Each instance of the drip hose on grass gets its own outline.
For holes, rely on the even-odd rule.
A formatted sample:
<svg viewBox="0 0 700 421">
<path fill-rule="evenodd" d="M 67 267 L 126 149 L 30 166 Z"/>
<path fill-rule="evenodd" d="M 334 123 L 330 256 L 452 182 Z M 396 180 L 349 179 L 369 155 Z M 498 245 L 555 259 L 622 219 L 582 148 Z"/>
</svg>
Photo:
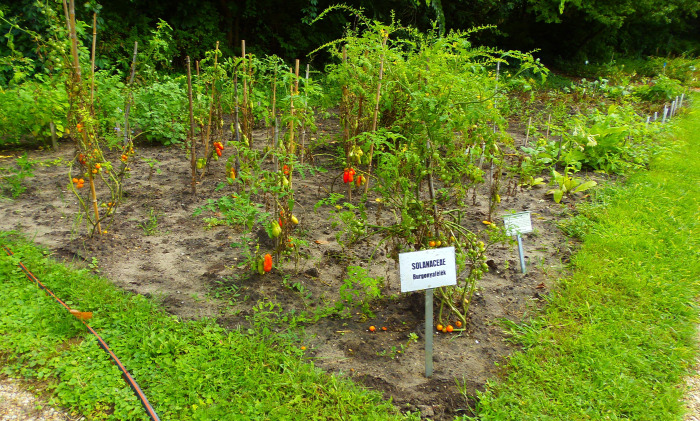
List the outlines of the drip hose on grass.
<svg viewBox="0 0 700 421">
<path fill-rule="evenodd" d="M 97 332 L 88 325 L 85 321 L 78 317 L 79 320 L 85 325 L 89 332 L 95 336 L 100 346 L 110 357 L 122 373 L 123 378 L 131 388 L 144 407 L 151 420 L 156 421 L 160 421 L 159 417 L 136 382 L 115 354 L 111 350 L 103 339 L 99 336 Z M 54 294 L 54 293 L 41 283 L 39 279 L 20 261 L 18 264 L 29 280 L 37 284 L 38 287 L 42 289 L 72 314 L 71 308 Z M 15 256 L 8 247 L 4 247 L 9 256 Z"/>
</svg>

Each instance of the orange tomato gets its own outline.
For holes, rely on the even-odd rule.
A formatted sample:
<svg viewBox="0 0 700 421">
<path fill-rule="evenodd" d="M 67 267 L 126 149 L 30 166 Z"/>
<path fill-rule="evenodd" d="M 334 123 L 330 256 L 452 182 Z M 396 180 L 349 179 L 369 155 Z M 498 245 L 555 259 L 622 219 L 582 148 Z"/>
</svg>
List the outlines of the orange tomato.
<svg viewBox="0 0 700 421">
<path fill-rule="evenodd" d="M 435 241 L 430 241 L 429 244 L 430 247 L 435 247 L 436 243 Z"/>
<path fill-rule="evenodd" d="M 96 163 L 95 166 L 95 168 L 99 170 L 101 168 L 101 164 L 100 163 Z"/>
<path fill-rule="evenodd" d="M 78 179 L 76 178 L 72 178 L 72 182 L 77 184 L 78 183 Z"/>
<path fill-rule="evenodd" d="M 462 326 L 462 322 L 458 320 L 455 322 L 455 326 L 458 328 L 461 328 Z"/>
<path fill-rule="evenodd" d="M 449 332 L 453 332 L 453 330 L 454 330 L 452 325 L 448 325 L 446 328 L 446 331 Z"/>
<path fill-rule="evenodd" d="M 443 330 L 443 326 L 440 324 L 439 323 L 436 327 L 436 328 L 438 331 L 442 331 Z"/>
<path fill-rule="evenodd" d="M 376 329 L 375 326 L 370 326 L 369 329 L 370 332 L 375 332 Z"/>
</svg>

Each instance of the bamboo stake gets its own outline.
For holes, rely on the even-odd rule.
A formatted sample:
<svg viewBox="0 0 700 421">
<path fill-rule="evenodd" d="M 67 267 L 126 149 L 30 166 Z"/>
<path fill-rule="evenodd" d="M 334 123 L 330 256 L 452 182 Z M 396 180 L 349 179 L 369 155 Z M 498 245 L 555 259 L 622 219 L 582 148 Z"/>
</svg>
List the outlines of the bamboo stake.
<svg viewBox="0 0 700 421">
<path fill-rule="evenodd" d="M 240 142 L 240 127 L 239 108 L 240 108 L 238 92 L 238 63 L 234 69 L 234 95 L 235 99 L 234 104 L 235 102 L 234 117 L 234 130 L 235 138 L 236 142 Z"/>
<path fill-rule="evenodd" d="M 192 194 L 196 196 L 196 143 L 194 135 L 194 128 L 193 105 L 192 85 L 191 66 L 191 61 L 188 55 L 186 59 L 187 67 L 188 98 L 189 106 L 189 114 L 190 126 L 189 130 L 191 162 L 191 182 Z"/>
<path fill-rule="evenodd" d="M 270 142 L 272 142 L 271 148 L 274 152 L 277 149 L 278 145 L 274 134 L 277 129 L 276 103 L 276 81 L 278 69 L 277 64 L 275 64 L 272 86 L 272 108 L 271 112 L 273 121 L 271 129 L 272 134 L 270 137 Z"/>
<path fill-rule="evenodd" d="M 55 152 L 58 148 L 56 129 L 55 123 L 52 120 L 50 123 L 50 127 L 52 143 L 52 148 Z"/>
<path fill-rule="evenodd" d="M 382 43 L 382 53 L 380 57 L 380 68 L 378 80 L 376 99 L 375 108 L 373 118 L 372 129 L 372 133 L 376 133 L 377 125 L 379 106 L 379 102 L 381 97 L 381 90 L 384 67 L 384 50 L 387 44 L 388 36 L 384 36 Z M 365 186 L 364 194 L 367 194 L 372 170 L 373 155 L 374 149 L 374 142 L 371 143 L 370 150 L 369 163 L 367 179 Z"/>
<path fill-rule="evenodd" d="M 210 104 L 206 129 L 206 133 L 204 139 L 205 157 L 207 157 L 207 165 L 208 167 L 209 160 L 210 140 L 211 130 L 212 116 L 214 105 L 215 91 L 216 75 L 218 64 L 218 59 L 219 41 L 216 42 L 214 65 L 214 78 L 212 81 L 211 89 Z M 206 167 L 202 172 L 200 178 L 203 177 L 206 172 Z"/>
<path fill-rule="evenodd" d="M 308 84 L 309 80 L 310 64 L 307 63 L 305 77 L 305 87 L 304 116 L 303 125 L 302 123 L 301 144 L 300 161 L 303 165 L 304 161 L 305 151 L 306 127 L 306 112 L 308 112 Z"/>
<path fill-rule="evenodd" d="M 298 94 L 299 72 L 299 67 L 300 63 L 299 59 L 295 59 L 295 69 L 294 73 L 295 77 L 291 88 L 290 109 L 291 117 L 289 125 L 289 141 L 287 150 L 288 154 L 294 154 L 296 150 L 295 145 L 295 125 L 294 118 L 296 114 L 294 104 L 294 97 Z M 291 192 L 292 190 L 293 169 L 290 166 L 289 177 L 289 188 Z"/>
<path fill-rule="evenodd" d="M 346 156 L 345 164 L 349 164 L 350 160 L 350 155 L 349 157 L 350 149 L 349 141 L 350 135 L 350 127 L 349 129 L 350 121 L 349 98 L 349 93 L 347 84 L 342 86 L 341 110 L 342 118 L 344 121 L 344 145 Z M 343 46 L 342 53 L 342 58 L 344 66 L 347 62 L 347 50 L 346 46 Z M 352 185 L 350 182 L 347 186 L 348 194 L 348 200 L 352 200 Z"/>
<path fill-rule="evenodd" d="M 74 0 L 70 0 L 67 8 L 69 19 L 69 31 L 71 42 L 71 52 L 73 56 L 74 68 L 73 79 L 75 86 L 80 87 L 81 77 L 81 70 L 79 64 L 75 18 L 75 7 Z M 102 234 L 100 222 L 99 211 L 93 174 L 90 168 L 88 168 L 88 176 L 95 220 L 94 229 L 97 229 L 98 233 Z M 87 150 L 89 145 L 88 138 L 87 127 L 82 132 L 83 150 Z M 78 99 L 85 109 L 85 105 L 81 97 L 81 91 L 79 88 Z"/>
<path fill-rule="evenodd" d="M 75 11 L 74 0 L 70 0 L 68 8 L 69 25 L 69 29 L 71 45 L 71 51 L 73 59 L 74 70 L 76 75 L 76 82 L 80 84 L 82 77 L 81 70 L 79 64 L 77 41 L 77 38 L 75 26 Z"/>
<path fill-rule="evenodd" d="M 528 146 L 529 142 L 529 139 L 530 129 L 532 121 L 532 117 L 529 117 L 528 124 L 526 132 L 526 135 L 525 146 Z"/>
<path fill-rule="evenodd" d="M 96 39 L 97 34 L 96 29 L 97 22 L 96 21 L 97 12 L 93 12 L 93 34 L 91 56 L 92 56 L 91 63 L 91 82 L 90 97 L 90 101 L 91 109 L 94 105 L 94 90 L 95 68 L 95 61 Z M 94 114 L 94 108 L 92 111 Z"/>
<path fill-rule="evenodd" d="M 243 78 L 242 82 L 243 86 L 243 118 L 242 127 L 243 133 L 246 137 L 249 135 L 248 118 L 249 111 L 248 106 L 249 99 L 247 70 L 248 68 L 246 61 L 246 49 L 245 40 L 241 40 L 242 58 L 242 67 Z M 248 144 L 252 149 L 252 139 L 248 139 Z"/>
<path fill-rule="evenodd" d="M 130 140 L 130 135 L 129 116 L 131 104 L 131 98 L 129 98 L 125 106 L 125 113 L 124 136 L 123 144 L 125 148 Z M 136 40 L 134 46 L 134 50 L 132 60 L 130 77 L 128 83 L 128 88 L 130 88 L 133 83 L 135 72 L 137 54 L 138 50 L 138 45 Z M 130 89 L 129 91 L 129 97 L 131 96 Z"/>
</svg>

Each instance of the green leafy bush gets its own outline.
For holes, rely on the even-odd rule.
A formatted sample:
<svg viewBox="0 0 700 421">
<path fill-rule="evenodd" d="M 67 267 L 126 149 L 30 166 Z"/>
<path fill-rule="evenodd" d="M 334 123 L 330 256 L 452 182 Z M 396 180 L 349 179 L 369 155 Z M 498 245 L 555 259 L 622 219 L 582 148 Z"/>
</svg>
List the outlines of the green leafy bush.
<svg viewBox="0 0 700 421">
<path fill-rule="evenodd" d="M 45 141 L 51 137 L 50 122 L 55 123 L 57 136 L 61 136 L 65 131 L 67 123 L 66 116 L 68 105 L 66 93 L 64 89 L 58 86 L 58 81 L 39 75 L 34 79 L 5 90 L 0 89 L 0 144 L 9 143 L 17 143 L 24 139 L 29 138 L 40 141 Z"/>
<path fill-rule="evenodd" d="M 177 78 L 166 77 L 159 81 L 155 81 L 135 91 L 134 96 L 134 104 L 130 116 L 132 125 L 143 131 L 143 135 L 149 140 L 167 145 L 180 143 L 186 139 L 188 130 L 187 91 Z"/>
</svg>

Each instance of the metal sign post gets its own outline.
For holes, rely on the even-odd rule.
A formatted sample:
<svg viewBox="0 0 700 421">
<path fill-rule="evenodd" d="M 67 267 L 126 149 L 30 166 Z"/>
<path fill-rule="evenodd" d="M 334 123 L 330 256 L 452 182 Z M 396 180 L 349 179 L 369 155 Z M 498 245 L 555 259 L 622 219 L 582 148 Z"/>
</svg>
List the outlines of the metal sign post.
<svg viewBox="0 0 700 421">
<path fill-rule="evenodd" d="M 454 247 L 447 247 L 406 253 L 400 253 L 399 258 L 399 264 L 401 284 L 401 292 L 408 292 L 420 290 L 425 290 L 425 377 L 431 377 L 433 372 L 433 288 L 456 284 L 456 260 Z"/>
<path fill-rule="evenodd" d="M 516 238 L 517 238 L 518 247 L 520 264 L 521 267 L 521 271 L 524 275 L 526 272 L 526 268 L 524 259 L 524 255 L 522 239 L 520 235 L 518 234 Z"/>
<path fill-rule="evenodd" d="M 425 377 L 432 377 L 433 367 L 433 288 L 428 288 L 425 292 L 425 366 Z"/>
<path fill-rule="evenodd" d="M 503 216 L 505 226 L 507 235 L 515 235 L 517 240 L 521 271 L 524 275 L 526 273 L 526 269 L 524 257 L 523 243 L 522 240 L 521 235 L 527 233 L 532 232 L 531 216 L 531 212 L 527 211 Z"/>
</svg>

